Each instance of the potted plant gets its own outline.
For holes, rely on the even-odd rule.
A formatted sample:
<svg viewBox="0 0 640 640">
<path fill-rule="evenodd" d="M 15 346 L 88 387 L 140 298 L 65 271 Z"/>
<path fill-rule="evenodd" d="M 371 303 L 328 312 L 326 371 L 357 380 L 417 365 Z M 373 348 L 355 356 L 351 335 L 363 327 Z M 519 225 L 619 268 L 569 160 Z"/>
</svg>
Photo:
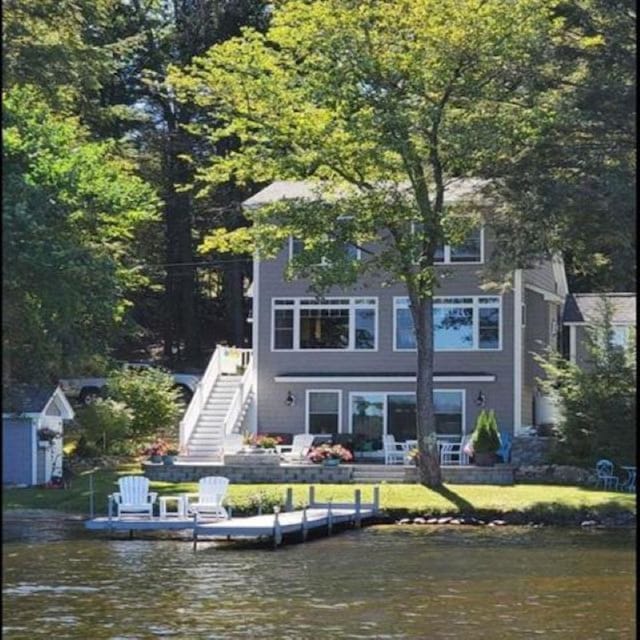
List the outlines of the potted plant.
<svg viewBox="0 0 640 640">
<path fill-rule="evenodd" d="M 150 462 L 155 463 L 163 463 L 163 456 L 166 454 L 168 447 L 167 443 L 161 438 L 157 438 L 154 443 L 151 444 L 143 450 L 142 454 L 148 457 Z"/>
<path fill-rule="evenodd" d="M 266 451 L 273 452 L 276 450 L 276 446 L 282 443 L 282 438 L 278 436 L 260 435 L 251 434 L 244 437 L 243 441 L 246 449 L 252 451 L 261 453 Z"/>
<path fill-rule="evenodd" d="M 39 443 L 50 444 L 57 438 L 62 436 L 60 433 L 48 427 L 43 427 L 37 430 L 38 437 Z"/>
<path fill-rule="evenodd" d="M 174 446 L 168 446 L 165 452 L 162 457 L 162 460 L 165 465 L 172 465 L 175 461 L 175 457 L 179 455 L 180 452 L 178 448 Z"/>
<path fill-rule="evenodd" d="M 500 441 L 497 423 L 494 411 L 488 411 L 482 410 L 477 418 L 475 429 L 471 439 L 471 445 L 475 464 L 479 466 L 492 466 L 496 461 L 496 454 L 500 446 Z"/>
<path fill-rule="evenodd" d="M 319 464 L 321 463 L 325 466 L 335 466 L 343 462 L 348 462 L 352 461 L 353 457 L 352 453 L 347 449 L 341 445 L 334 445 L 324 444 L 317 447 L 311 448 L 308 454 L 308 458 L 314 463 Z"/>
</svg>

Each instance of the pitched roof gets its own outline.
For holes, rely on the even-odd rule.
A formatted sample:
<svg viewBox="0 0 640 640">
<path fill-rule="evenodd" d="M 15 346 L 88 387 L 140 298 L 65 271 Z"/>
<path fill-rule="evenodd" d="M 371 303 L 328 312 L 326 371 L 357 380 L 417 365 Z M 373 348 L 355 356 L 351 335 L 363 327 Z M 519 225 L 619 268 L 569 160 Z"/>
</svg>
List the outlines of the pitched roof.
<svg viewBox="0 0 640 640">
<path fill-rule="evenodd" d="M 603 300 L 608 300 L 612 308 L 612 323 L 636 325 L 636 294 L 632 293 L 577 293 L 568 295 L 566 299 L 563 317 L 563 323 L 591 323 L 601 319 Z"/>
<path fill-rule="evenodd" d="M 314 200 L 318 198 L 318 189 L 322 183 L 307 181 L 285 181 L 275 181 L 243 202 L 244 207 L 254 207 L 281 200 L 295 199 Z M 445 189 L 446 198 L 450 201 L 478 194 L 482 188 L 488 184 L 487 180 L 476 178 L 459 178 L 451 181 Z"/>
<path fill-rule="evenodd" d="M 21 384 L 3 389 L 2 411 L 6 413 L 41 413 L 45 408 L 47 404 L 56 391 L 56 385 L 41 385 L 43 386 Z"/>
</svg>

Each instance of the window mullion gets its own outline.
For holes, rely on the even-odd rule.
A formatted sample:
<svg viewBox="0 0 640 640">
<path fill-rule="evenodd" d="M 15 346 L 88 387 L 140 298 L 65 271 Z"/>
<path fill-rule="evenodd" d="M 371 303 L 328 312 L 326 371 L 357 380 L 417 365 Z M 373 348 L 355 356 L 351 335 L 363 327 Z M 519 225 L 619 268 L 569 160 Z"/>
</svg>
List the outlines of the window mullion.
<svg viewBox="0 0 640 640">
<path fill-rule="evenodd" d="M 480 321 L 479 312 L 479 298 L 474 296 L 473 301 L 473 311 L 472 316 L 473 324 L 474 350 L 480 350 L 479 333 L 479 325 Z"/>
<path fill-rule="evenodd" d="M 293 310 L 293 350 L 300 350 L 300 301 L 296 299 Z"/>
</svg>

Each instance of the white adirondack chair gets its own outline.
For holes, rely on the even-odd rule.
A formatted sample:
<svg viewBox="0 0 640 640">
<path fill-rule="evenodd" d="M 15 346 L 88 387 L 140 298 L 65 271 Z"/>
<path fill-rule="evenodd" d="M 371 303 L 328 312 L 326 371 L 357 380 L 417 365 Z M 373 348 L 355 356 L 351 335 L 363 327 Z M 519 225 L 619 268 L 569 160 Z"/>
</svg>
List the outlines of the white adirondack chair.
<svg viewBox="0 0 640 640">
<path fill-rule="evenodd" d="M 198 485 L 198 493 L 184 495 L 184 502 L 185 512 L 187 516 L 197 513 L 199 516 L 221 518 L 228 519 L 228 513 L 222 505 L 224 499 L 226 495 L 229 482 L 229 478 L 218 476 L 209 476 L 200 479 Z"/>
<path fill-rule="evenodd" d="M 403 464 L 405 463 L 408 450 L 406 443 L 396 441 L 393 434 L 383 435 L 383 446 L 385 465 L 394 464 Z"/>
<path fill-rule="evenodd" d="M 124 476 L 118 480 L 118 483 L 120 491 L 112 494 L 113 500 L 117 510 L 118 519 L 124 515 L 146 515 L 151 518 L 153 515 L 153 507 L 158 495 L 156 492 L 149 492 L 149 479 L 142 476 Z"/>
<path fill-rule="evenodd" d="M 312 445 L 316 435 L 310 434 L 298 434 L 293 436 L 292 443 L 289 445 L 277 445 L 276 450 L 284 461 L 293 462 L 304 461 L 308 452 Z"/>
<path fill-rule="evenodd" d="M 236 433 L 226 434 L 223 440 L 223 452 L 226 454 L 233 454 L 239 452 L 243 448 L 244 444 L 244 435 Z"/>
</svg>

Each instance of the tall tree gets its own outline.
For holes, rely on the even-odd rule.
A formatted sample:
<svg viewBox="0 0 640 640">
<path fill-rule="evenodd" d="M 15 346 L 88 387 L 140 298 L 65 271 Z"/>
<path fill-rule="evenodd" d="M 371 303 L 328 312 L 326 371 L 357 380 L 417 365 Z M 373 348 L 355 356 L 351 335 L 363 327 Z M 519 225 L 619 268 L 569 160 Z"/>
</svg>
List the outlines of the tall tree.
<svg viewBox="0 0 640 640">
<path fill-rule="evenodd" d="M 46 103 L 42 94 L 32 87 L 14 87 L 3 95 L 3 380 L 31 381 L 44 378 L 54 380 L 96 354 L 106 354 L 120 326 L 129 303 L 128 294 L 148 281 L 137 254 L 140 239 L 157 217 L 158 200 L 152 188 L 135 175 L 133 166 L 120 158 L 111 142 L 92 142 L 75 117 L 57 115 Z"/>
<path fill-rule="evenodd" d="M 197 173 L 208 186 L 231 181 L 314 178 L 318 183 L 318 197 L 312 201 L 285 201 L 250 212 L 253 229 L 213 233 L 205 249 L 244 248 L 253 240 L 262 256 L 275 255 L 290 234 L 304 242 L 304 251 L 291 267 L 292 275 L 308 276 L 318 293 L 335 284 L 348 285 L 365 272 L 376 273 L 385 280 L 406 285 L 417 339 L 417 425 L 421 481 L 433 487 L 442 484 L 436 442 L 433 397 L 433 297 L 439 283 L 434 261 L 435 249 L 444 241 L 459 243 L 481 208 L 469 199 L 456 206 L 448 204 L 444 194 L 452 178 L 484 172 L 497 158 L 515 154 L 541 134 L 554 110 L 554 98 L 536 84 L 537 70 L 553 64 L 550 58 L 555 28 L 551 2 L 536 0 L 513 1 L 506 12 L 503 0 L 364 1 L 332 0 L 320 3 L 289 0 L 277 4 L 267 35 L 246 28 L 241 37 L 212 48 L 207 55 L 195 60 L 189 73 L 174 72 L 170 79 L 184 98 L 216 115 L 226 126 L 198 129 L 212 143 L 235 136 L 242 146 L 214 158 Z M 344 250 L 345 241 L 366 249 L 364 261 L 351 260 Z"/>
</svg>

